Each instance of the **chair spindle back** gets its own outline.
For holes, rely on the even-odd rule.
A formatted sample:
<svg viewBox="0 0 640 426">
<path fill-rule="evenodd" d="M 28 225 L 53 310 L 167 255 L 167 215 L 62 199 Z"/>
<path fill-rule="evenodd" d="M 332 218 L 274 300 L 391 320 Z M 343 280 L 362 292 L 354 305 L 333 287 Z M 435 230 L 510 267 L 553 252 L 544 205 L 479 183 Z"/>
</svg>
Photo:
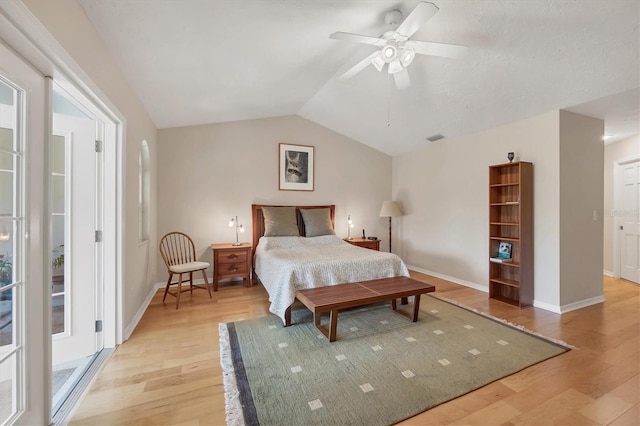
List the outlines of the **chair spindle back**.
<svg viewBox="0 0 640 426">
<path fill-rule="evenodd" d="M 167 267 L 196 261 L 195 246 L 191 238 L 187 235 L 181 232 L 172 232 L 167 234 L 161 239 L 159 247 L 160 252 Z"/>
</svg>

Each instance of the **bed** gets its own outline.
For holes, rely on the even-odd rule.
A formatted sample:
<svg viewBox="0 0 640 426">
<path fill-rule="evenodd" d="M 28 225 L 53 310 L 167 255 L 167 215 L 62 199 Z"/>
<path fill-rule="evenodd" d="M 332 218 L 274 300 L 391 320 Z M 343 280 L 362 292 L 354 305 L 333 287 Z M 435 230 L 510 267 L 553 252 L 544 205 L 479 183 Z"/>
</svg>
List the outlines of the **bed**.
<svg viewBox="0 0 640 426">
<path fill-rule="evenodd" d="M 253 204 L 252 208 L 254 272 L 269 294 L 270 312 L 280 317 L 284 324 L 286 310 L 294 303 L 296 290 L 398 276 L 409 276 L 408 269 L 400 257 L 394 254 L 357 247 L 346 242 L 334 234 L 335 212 L 335 205 L 313 206 L 269 206 Z"/>
</svg>

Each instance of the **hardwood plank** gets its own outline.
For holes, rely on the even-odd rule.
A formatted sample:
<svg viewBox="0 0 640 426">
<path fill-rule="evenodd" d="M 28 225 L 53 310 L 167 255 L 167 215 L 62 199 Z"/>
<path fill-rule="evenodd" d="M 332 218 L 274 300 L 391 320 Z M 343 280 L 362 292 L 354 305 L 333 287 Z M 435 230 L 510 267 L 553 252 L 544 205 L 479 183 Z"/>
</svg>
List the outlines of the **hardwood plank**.
<svg viewBox="0 0 640 426">
<path fill-rule="evenodd" d="M 603 279 L 606 302 L 561 315 L 531 307 L 522 309 L 488 299 L 487 293 L 458 285 L 439 278 L 412 272 L 412 278 L 435 285 L 438 295 L 577 346 L 578 350 L 553 358 L 407 420 L 402 424 L 504 424 L 531 423 L 537 419 L 543 424 L 590 424 L 599 422 L 588 416 L 610 421 L 612 425 L 637 425 L 640 413 L 638 407 L 639 394 L 638 331 L 640 324 L 640 286 L 607 277 Z M 225 423 L 224 392 L 219 362 L 218 323 L 241 320 L 269 314 L 268 294 L 260 284 L 248 288 L 223 282 L 211 300 L 205 292 L 194 292 L 193 297 L 185 293 L 177 312 L 173 303 L 162 305 L 162 290 L 155 296 L 130 339 L 118 347 L 102 370 L 73 417 L 71 424 L 117 425 L 180 424 L 221 425 Z"/>
<path fill-rule="evenodd" d="M 581 408 L 578 412 L 584 416 L 587 417 L 600 424 L 608 424 L 623 414 L 634 405 L 612 395 L 606 395 Z"/>
<path fill-rule="evenodd" d="M 579 410 L 593 402 L 593 399 L 573 389 L 568 389 L 539 405 L 526 411 L 519 416 L 510 421 L 515 425 L 529 425 L 560 424 L 561 419 L 569 416 L 573 412 Z"/>
<path fill-rule="evenodd" d="M 489 424 L 493 424 L 500 425 L 518 416 L 521 413 L 516 409 L 503 401 L 499 401 L 481 409 L 452 423 L 454 425 L 479 425 L 483 426 Z"/>
<path fill-rule="evenodd" d="M 617 419 L 610 423 L 611 426 L 624 426 L 637 425 L 640 423 L 639 418 L 640 420 L 640 404 L 636 404 L 620 416 Z"/>
<path fill-rule="evenodd" d="M 613 395 L 632 404 L 637 404 L 640 402 L 640 398 L 638 390 L 640 389 L 640 375 L 636 375 L 630 379 L 626 382 L 611 391 L 609 394 Z"/>
</svg>

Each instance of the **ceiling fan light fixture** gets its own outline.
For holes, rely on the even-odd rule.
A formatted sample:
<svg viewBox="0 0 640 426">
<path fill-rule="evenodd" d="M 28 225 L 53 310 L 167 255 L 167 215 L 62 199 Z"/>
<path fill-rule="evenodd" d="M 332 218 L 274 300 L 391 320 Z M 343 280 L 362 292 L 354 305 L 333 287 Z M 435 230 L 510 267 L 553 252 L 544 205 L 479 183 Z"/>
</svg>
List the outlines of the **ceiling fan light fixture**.
<svg viewBox="0 0 640 426">
<path fill-rule="evenodd" d="M 390 63 L 396 59 L 397 55 L 397 49 L 394 45 L 388 44 L 381 49 L 381 56 L 383 60 L 387 63 Z"/>
<path fill-rule="evenodd" d="M 400 60 L 397 59 L 392 62 L 389 63 L 388 71 L 390 74 L 394 74 L 403 70 L 404 68 L 400 61 Z"/>
<path fill-rule="evenodd" d="M 404 67 L 408 67 L 408 65 L 412 62 L 415 57 L 415 53 L 413 49 L 407 47 L 403 47 L 400 52 L 399 57 L 401 63 Z"/>
<path fill-rule="evenodd" d="M 373 65 L 378 71 L 379 72 L 381 72 L 386 62 L 382 59 L 381 55 L 377 55 L 371 59 L 371 62 Z"/>
</svg>

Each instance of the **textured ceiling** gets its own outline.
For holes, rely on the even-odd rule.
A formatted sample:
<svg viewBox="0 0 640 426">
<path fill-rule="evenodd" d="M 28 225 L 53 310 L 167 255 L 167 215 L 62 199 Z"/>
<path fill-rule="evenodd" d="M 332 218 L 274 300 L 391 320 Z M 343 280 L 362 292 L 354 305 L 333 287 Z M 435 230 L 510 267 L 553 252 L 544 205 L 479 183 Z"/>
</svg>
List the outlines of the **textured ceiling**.
<svg viewBox="0 0 640 426">
<path fill-rule="evenodd" d="M 393 156 L 427 144 L 426 137 L 440 133 L 449 138 L 475 132 L 561 108 L 604 119 L 606 132 L 614 141 L 639 133 L 640 2 L 633 0 L 434 0 L 440 10 L 411 39 L 469 45 L 469 53 L 462 59 L 448 59 L 418 55 L 409 68 L 412 86 L 403 92 L 396 89 L 385 70 L 381 74 L 370 66 L 348 81 L 337 80 L 337 76 L 374 51 L 373 47 L 329 39 L 329 34 L 339 30 L 377 37 L 390 28 L 384 25 L 384 14 L 397 7 L 406 17 L 419 1 L 355 0 L 78 0 L 159 128 L 175 127 L 296 114 Z"/>
</svg>

